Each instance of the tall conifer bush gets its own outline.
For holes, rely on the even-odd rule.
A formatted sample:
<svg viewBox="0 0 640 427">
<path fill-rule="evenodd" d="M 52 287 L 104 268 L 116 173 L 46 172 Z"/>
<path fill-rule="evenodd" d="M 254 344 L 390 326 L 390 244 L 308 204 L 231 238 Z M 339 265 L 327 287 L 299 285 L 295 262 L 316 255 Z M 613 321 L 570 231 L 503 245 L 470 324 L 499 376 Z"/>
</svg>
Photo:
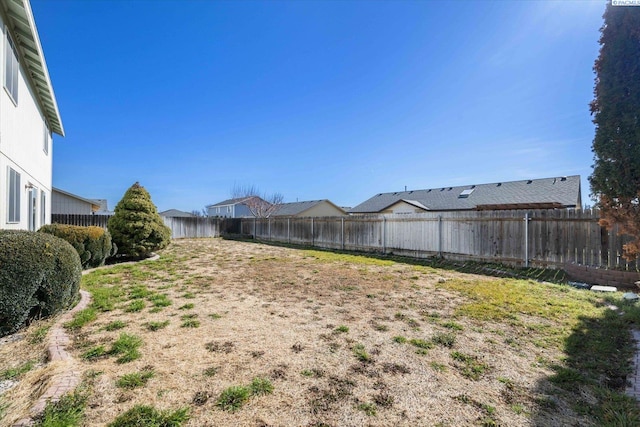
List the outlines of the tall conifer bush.
<svg viewBox="0 0 640 427">
<path fill-rule="evenodd" d="M 601 211 L 600 224 L 610 229 L 615 225 L 619 225 L 619 233 L 634 236 L 634 240 L 625 246 L 625 257 L 630 260 L 638 256 L 640 252 L 640 7 L 614 6 L 609 2 L 604 13 L 604 23 L 601 29 L 600 52 L 594 66 L 596 75 L 594 97 L 590 107 L 596 129 L 592 147 L 594 158 L 593 172 L 589 179 L 592 193 L 597 199 L 597 204 Z"/>
<path fill-rule="evenodd" d="M 161 249 L 167 246 L 171 238 L 171 230 L 164 223 L 151 199 L 150 194 L 136 181 L 126 192 L 115 208 L 115 214 L 108 220 L 108 229 L 112 237 L 112 241 L 116 244 L 119 254 L 135 257 L 145 257 L 155 250 Z"/>
</svg>

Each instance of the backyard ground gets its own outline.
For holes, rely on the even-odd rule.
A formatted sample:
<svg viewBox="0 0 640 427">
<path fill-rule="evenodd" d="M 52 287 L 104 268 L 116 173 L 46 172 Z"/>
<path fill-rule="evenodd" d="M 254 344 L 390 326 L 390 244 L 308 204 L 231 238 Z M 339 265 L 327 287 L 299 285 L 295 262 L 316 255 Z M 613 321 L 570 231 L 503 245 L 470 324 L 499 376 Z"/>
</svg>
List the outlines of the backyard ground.
<svg viewBox="0 0 640 427">
<path fill-rule="evenodd" d="M 119 416 L 138 405 L 148 405 L 151 410 L 186 426 L 571 426 L 604 425 L 610 417 L 634 424 L 634 404 L 615 390 L 623 388 L 626 365 L 590 345 L 590 335 L 602 335 L 594 325 L 622 318 L 601 295 L 558 285 L 525 280 L 501 279 L 370 257 L 321 252 L 218 239 L 175 240 L 161 255 L 160 260 L 96 270 L 83 278 L 83 287 L 94 294 L 94 303 L 67 326 L 84 380 L 80 393 L 84 409 L 83 426 L 128 425 Z M 52 321 L 35 324 L 21 335 L 25 338 L 0 345 L 0 373 L 14 372 L 19 384 L 0 396 L 0 425 L 19 419 L 46 384 L 52 367 L 44 364 L 43 338 Z M 617 338 L 613 351 L 624 360 L 632 349 L 628 339 Z"/>
</svg>

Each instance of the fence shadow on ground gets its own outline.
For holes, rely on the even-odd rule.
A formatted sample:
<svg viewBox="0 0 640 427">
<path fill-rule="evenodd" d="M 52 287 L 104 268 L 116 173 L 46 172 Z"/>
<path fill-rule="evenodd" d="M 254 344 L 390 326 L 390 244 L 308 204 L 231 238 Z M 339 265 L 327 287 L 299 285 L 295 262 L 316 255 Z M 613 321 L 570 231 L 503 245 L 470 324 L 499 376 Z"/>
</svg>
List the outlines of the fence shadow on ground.
<svg viewBox="0 0 640 427">
<path fill-rule="evenodd" d="M 618 307 L 618 310 L 606 309 L 603 315 L 595 317 L 582 316 L 565 341 L 566 360 L 561 364 L 550 364 L 549 368 L 554 371 L 553 375 L 537 384 L 535 392 L 538 397 L 535 407 L 538 409 L 532 413 L 532 426 L 549 426 L 558 425 L 555 419 L 556 414 L 570 410 L 576 415 L 575 425 L 584 425 L 580 417 L 586 417 L 595 421 L 597 426 L 640 426 L 640 405 L 634 398 L 624 395 L 631 366 L 630 361 L 635 352 L 635 347 L 630 330 L 640 324 L 640 308 L 612 297 L 605 297 L 601 303 Z"/>
</svg>

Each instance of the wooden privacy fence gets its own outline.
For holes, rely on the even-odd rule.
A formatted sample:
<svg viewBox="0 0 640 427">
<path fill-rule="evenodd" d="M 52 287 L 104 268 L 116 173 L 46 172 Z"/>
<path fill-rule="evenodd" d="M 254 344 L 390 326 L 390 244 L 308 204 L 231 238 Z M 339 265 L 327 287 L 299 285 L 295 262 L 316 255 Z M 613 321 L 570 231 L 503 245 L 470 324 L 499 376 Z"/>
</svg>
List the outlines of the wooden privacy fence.
<svg viewBox="0 0 640 427">
<path fill-rule="evenodd" d="M 618 236 L 615 229 L 609 232 L 598 224 L 598 212 L 594 210 L 516 210 L 512 211 L 479 211 L 441 212 L 407 215 L 387 215 L 309 218 L 298 218 L 242 219 L 242 233 L 268 240 L 345 250 L 371 251 L 418 257 L 438 255 L 451 259 L 498 262 L 524 266 L 562 266 L 566 263 L 633 269 L 637 269 L 637 262 L 626 263 L 621 256 L 623 244 L 631 239 L 626 236 Z"/>
<path fill-rule="evenodd" d="M 51 214 L 51 222 L 55 223 L 82 226 L 97 226 L 101 227 L 106 228 L 108 220 L 111 216 L 109 215 L 76 214 Z"/>
<path fill-rule="evenodd" d="M 246 234 L 261 239 L 333 249 L 364 251 L 420 257 L 437 255 L 454 260 L 473 260 L 504 263 L 523 266 L 561 267 L 568 263 L 632 270 L 638 270 L 638 262 L 626 263 L 621 256 L 623 245 L 631 239 L 627 236 L 618 236 L 616 230 L 608 231 L 598 225 L 598 210 L 519 210 L 515 211 L 482 211 L 438 212 L 408 215 L 381 215 L 309 218 L 230 219 L 165 217 L 163 222 L 172 229 L 172 238 L 218 237 L 225 234 Z M 108 216 L 90 215 L 52 215 L 52 222 L 80 225 L 96 225 L 106 227 Z"/>
</svg>

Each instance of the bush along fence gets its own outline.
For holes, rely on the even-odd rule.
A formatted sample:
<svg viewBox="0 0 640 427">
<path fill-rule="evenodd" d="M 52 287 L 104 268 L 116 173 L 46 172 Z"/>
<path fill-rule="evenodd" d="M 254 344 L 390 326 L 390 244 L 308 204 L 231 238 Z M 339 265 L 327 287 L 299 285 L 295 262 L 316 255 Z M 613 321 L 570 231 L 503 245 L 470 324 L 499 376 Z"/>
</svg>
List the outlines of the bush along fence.
<svg viewBox="0 0 640 427">
<path fill-rule="evenodd" d="M 409 215 L 379 215 L 311 218 L 253 218 L 231 219 L 201 218 L 164 218 L 165 224 L 172 229 L 172 238 L 215 237 L 227 234 L 251 235 L 258 239 L 331 249 L 365 251 L 416 257 L 440 256 L 453 260 L 470 260 L 501 263 L 518 266 L 547 267 L 563 268 L 567 263 L 630 271 L 638 271 L 638 261 L 627 263 L 622 257 L 622 247 L 630 238 L 617 235 L 616 229 L 608 231 L 598 224 L 599 214 L 597 210 L 583 210 L 535 210 L 438 212 Z"/>
</svg>

